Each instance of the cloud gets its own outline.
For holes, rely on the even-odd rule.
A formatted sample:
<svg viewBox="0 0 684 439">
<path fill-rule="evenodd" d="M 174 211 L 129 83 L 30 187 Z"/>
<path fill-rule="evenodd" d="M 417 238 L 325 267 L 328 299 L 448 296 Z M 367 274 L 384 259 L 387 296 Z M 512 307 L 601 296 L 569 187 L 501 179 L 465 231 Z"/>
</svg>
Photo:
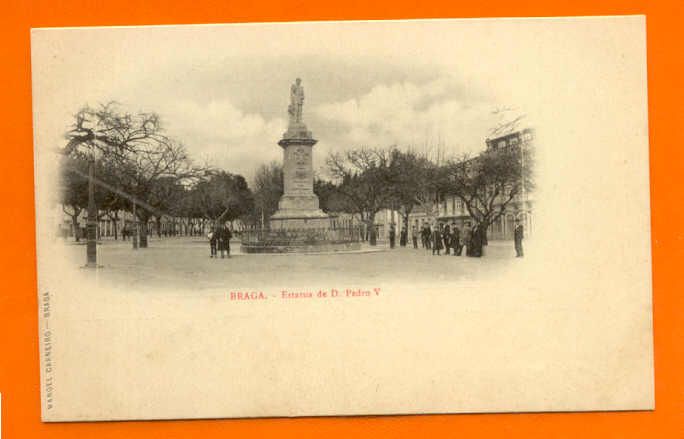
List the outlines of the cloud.
<svg viewBox="0 0 684 439">
<path fill-rule="evenodd" d="M 179 99 L 166 103 L 160 115 L 169 135 L 184 143 L 191 152 L 195 162 L 205 162 L 228 171 L 241 174 L 248 178 L 261 163 L 280 159 L 282 154 L 276 143 L 286 129 L 286 121 L 281 118 L 266 119 L 260 114 L 243 112 L 228 99 L 214 100 L 201 104 L 192 100 Z"/>
<path fill-rule="evenodd" d="M 316 116 L 330 123 L 340 124 L 345 128 L 338 131 L 341 137 L 337 141 L 341 148 L 357 147 L 364 145 L 377 147 L 398 146 L 430 149 L 439 148 L 446 154 L 474 153 L 483 149 L 485 139 L 502 118 L 511 115 L 494 112 L 502 104 L 470 93 L 453 78 L 444 76 L 422 84 L 407 81 L 376 85 L 368 93 L 352 99 L 319 105 L 314 111 Z"/>
</svg>

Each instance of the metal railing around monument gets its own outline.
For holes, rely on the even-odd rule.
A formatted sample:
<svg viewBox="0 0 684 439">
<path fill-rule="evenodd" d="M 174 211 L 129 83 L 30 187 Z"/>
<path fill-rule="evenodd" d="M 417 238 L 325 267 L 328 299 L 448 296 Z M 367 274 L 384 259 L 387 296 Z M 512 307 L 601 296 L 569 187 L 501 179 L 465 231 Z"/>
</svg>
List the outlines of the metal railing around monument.
<svg viewBox="0 0 684 439">
<path fill-rule="evenodd" d="M 360 242 L 362 238 L 362 230 L 361 226 L 348 226 L 336 228 L 323 228 L 269 229 L 249 229 L 241 232 L 241 245 L 263 247 L 284 246 L 300 246 L 313 245 L 325 243 L 332 244 L 353 243 Z"/>
</svg>

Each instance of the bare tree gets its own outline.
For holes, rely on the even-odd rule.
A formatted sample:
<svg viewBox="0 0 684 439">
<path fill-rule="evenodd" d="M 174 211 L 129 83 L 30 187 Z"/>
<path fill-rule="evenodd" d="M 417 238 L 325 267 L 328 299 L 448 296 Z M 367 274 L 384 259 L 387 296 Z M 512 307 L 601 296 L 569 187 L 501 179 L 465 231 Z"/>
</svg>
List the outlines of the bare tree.
<svg viewBox="0 0 684 439">
<path fill-rule="evenodd" d="M 87 106 L 83 107 L 74 117 L 75 121 L 66 134 L 68 142 L 62 153 L 68 156 L 78 149 L 88 148 L 91 153 L 99 152 L 106 155 L 122 155 L 126 153 L 134 153 L 148 145 L 150 141 L 162 141 L 166 138 L 162 135 L 159 117 L 154 113 L 141 113 L 137 115 L 118 111 L 116 103 L 111 102 L 106 104 L 102 104 L 95 108 Z"/>
<path fill-rule="evenodd" d="M 277 211 L 279 200 L 283 193 L 283 167 L 278 163 L 274 161 L 268 164 L 263 164 L 257 169 L 254 179 L 254 203 L 253 222 L 259 224 L 263 227 L 268 227 L 268 219 Z"/>
<path fill-rule="evenodd" d="M 486 241 L 486 234 L 487 228 L 504 214 L 507 208 L 521 192 L 524 183 L 531 188 L 530 172 L 531 166 L 522 167 L 522 147 L 517 145 L 503 148 L 486 150 L 474 159 L 466 156 L 449 162 L 445 167 L 448 185 L 444 190 L 459 198 L 464 204 L 475 224 L 473 233 L 478 235 L 473 245 L 476 253 L 481 253 L 482 243 Z"/>
<path fill-rule="evenodd" d="M 336 189 L 343 197 L 346 202 L 346 210 L 353 214 L 358 214 L 362 222 L 366 224 L 369 234 L 370 245 L 376 245 L 375 215 L 382 209 L 390 206 L 392 197 L 392 172 L 390 168 L 391 158 L 390 150 L 367 148 L 360 148 L 343 153 L 333 153 L 326 160 L 328 170 L 337 183 Z"/>
<path fill-rule="evenodd" d="M 253 195 L 249 188 L 245 179 L 240 175 L 233 174 L 223 171 L 211 171 L 188 192 L 190 204 L 195 214 L 200 214 L 202 219 L 215 223 L 221 223 L 234 220 L 244 216 L 253 211 Z"/>
<path fill-rule="evenodd" d="M 89 173 L 88 169 L 91 165 L 88 153 L 76 150 L 68 156 L 62 156 L 59 161 L 61 174 L 60 185 L 60 198 L 63 210 L 71 219 L 76 241 L 80 240 L 80 227 L 77 222 L 80 215 L 88 206 L 89 200 Z M 118 219 L 116 212 L 123 208 L 122 197 L 116 192 L 107 188 L 116 180 L 111 168 L 101 160 L 91 164 L 93 165 L 97 176 L 93 189 L 94 202 L 98 207 L 96 219 L 99 220 L 105 218 Z M 116 222 L 114 231 L 116 235 Z"/>
<path fill-rule="evenodd" d="M 87 266 L 96 267 L 96 248 L 98 209 L 94 197 L 96 183 L 95 172 L 95 164 L 97 160 L 111 160 L 115 158 L 124 161 L 128 155 L 135 154 L 143 147 L 151 142 L 163 140 L 158 117 L 153 114 L 142 113 L 136 116 L 118 111 L 114 103 L 108 103 L 94 108 L 87 106 L 83 107 L 74 117 L 74 122 L 66 134 L 67 144 L 60 152 L 67 158 L 75 156 L 84 155 L 88 162 L 88 171 L 87 175 L 88 187 L 87 191 L 88 203 L 88 229 Z M 101 179 L 96 180 L 101 183 Z"/>
<path fill-rule="evenodd" d="M 83 160 L 78 160 L 74 158 L 68 160 L 61 160 L 60 200 L 63 212 L 70 217 L 73 235 L 76 242 L 80 242 L 81 234 L 79 222 L 79 217 L 82 211 L 87 207 L 88 199 L 88 184 L 86 176 L 88 164 Z"/>
<path fill-rule="evenodd" d="M 131 211 L 134 203 L 136 208 L 135 212 L 140 224 L 140 248 L 147 248 L 148 223 L 152 217 L 160 218 L 164 213 L 168 212 L 179 199 L 175 196 L 182 187 L 200 179 L 206 173 L 206 169 L 193 166 L 188 157 L 185 147 L 181 144 L 164 137 L 152 139 L 145 144 L 137 147 L 133 153 L 129 152 L 116 157 L 115 163 L 118 168 L 118 186 L 131 196 L 128 200 L 128 206 Z"/>
<path fill-rule="evenodd" d="M 118 196 L 112 200 L 112 207 L 124 207 L 135 211 L 141 225 L 140 247 L 147 247 L 147 223 L 152 216 L 160 217 L 170 206 L 169 190 L 174 190 L 173 186 L 185 184 L 200 176 L 204 170 L 192 166 L 183 145 L 167 137 L 163 132 L 159 117 L 153 113 L 131 114 L 120 110 L 114 102 L 94 107 L 85 106 L 74 117 L 74 122 L 66 134 L 67 144 L 61 152 L 67 157 L 86 156 L 91 163 L 97 162 L 98 175 L 92 182 Z"/>
<path fill-rule="evenodd" d="M 444 173 L 443 168 L 427 158 L 427 154 L 420 154 L 412 150 L 403 151 L 391 149 L 391 182 L 393 198 L 403 221 L 403 226 L 407 231 L 409 216 L 416 206 L 420 206 L 428 218 L 433 218 L 437 215 L 435 197 L 439 194 L 444 184 Z"/>
</svg>

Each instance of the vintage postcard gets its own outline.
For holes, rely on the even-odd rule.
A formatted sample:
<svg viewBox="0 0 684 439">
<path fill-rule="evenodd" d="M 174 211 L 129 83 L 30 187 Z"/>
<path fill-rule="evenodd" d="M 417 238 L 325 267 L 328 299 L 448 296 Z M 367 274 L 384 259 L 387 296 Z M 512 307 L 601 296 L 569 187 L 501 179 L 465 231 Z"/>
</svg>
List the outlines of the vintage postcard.
<svg viewBox="0 0 684 439">
<path fill-rule="evenodd" d="M 217 25 L 32 29 L 32 57 L 42 420 L 59 421 L 541 411 L 643 410 L 654 409 L 645 17 L 611 17 L 268 23 Z"/>
</svg>

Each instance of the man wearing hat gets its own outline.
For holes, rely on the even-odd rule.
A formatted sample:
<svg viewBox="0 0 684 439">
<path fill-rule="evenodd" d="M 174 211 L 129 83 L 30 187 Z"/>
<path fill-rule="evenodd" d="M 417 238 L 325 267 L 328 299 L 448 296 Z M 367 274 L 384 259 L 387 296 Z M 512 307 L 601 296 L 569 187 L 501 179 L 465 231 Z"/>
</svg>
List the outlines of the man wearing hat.
<svg viewBox="0 0 684 439">
<path fill-rule="evenodd" d="M 218 239 L 218 250 L 220 254 L 221 258 L 225 258 L 226 252 L 229 259 L 230 257 L 230 241 L 232 237 L 232 233 L 230 229 L 228 224 L 222 225 L 224 226 L 219 226 Z"/>
<path fill-rule="evenodd" d="M 514 240 L 516 255 L 516 257 L 523 257 L 523 252 L 522 241 L 524 236 L 523 229 L 523 225 L 521 224 L 519 219 L 515 220 L 514 236 Z"/>
<path fill-rule="evenodd" d="M 471 223 L 467 221 L 463 230 L 461 244 L 466 247 L 466 256 L 470 256 L 471 255 L 472 247 L 471 242 L 472 234 Z"/>
<path fill-rule="evenodd" d="M 432 233 L 432 254 L 440 255 L 440 252 L 443 247 L 442 236 L 442 224 L 435 223 Z"/>
<path fill-rule="evenodd" d="M 461 232 L 459 228 L 454 221 L 451 228 L 452 237 L 451 235 L 451 244 L 453 251 L 453 256 L 460 256 L 462 251 Z"/>
</svg>

